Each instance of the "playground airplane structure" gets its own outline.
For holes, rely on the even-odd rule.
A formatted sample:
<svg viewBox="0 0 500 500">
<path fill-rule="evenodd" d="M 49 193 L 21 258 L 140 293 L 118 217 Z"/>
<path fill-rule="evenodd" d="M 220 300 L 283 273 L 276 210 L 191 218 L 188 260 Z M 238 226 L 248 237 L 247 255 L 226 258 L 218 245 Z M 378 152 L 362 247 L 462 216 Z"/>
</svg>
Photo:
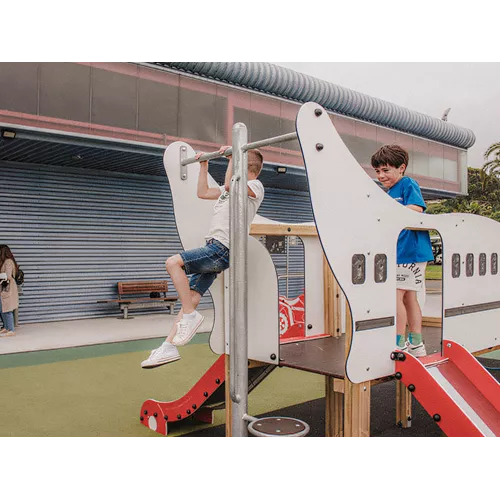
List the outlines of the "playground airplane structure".
<svg viewBox="0 0 500 500">
<path fill-rule="evenodd" d="M 410 415 L 412 394 L 448 436 L 500 436 L 500 385 L 473 356 L 500 347 L 500 276 L 498 272 L 498 253 L 500 249 L 500 223 L 487 218 L 468 214 L 427 215 L 406 209 L 377 186 L 348 150 L 325 110 L 315 102 L 302 105 L 296 118 L 296 133 L 248 144 L 244 124 L 233 126 L 233 178 L 231 182 L 231 268 L 219 276 L 210 290 L 216 314 L 209 347 L 221 357 L 181 400 L 169 402 L 146 400 L 141 409 L 141 422 L 152 430 L 167 435 L 169 423 L 192 417 L 209 423 L 212 411 L 226 405 L 226 426 L 232 425 L 227 435 L 304 436 L 309 426 L 299 420 L 258 418 L 247 415 L 247 394 L 277 366 L 286 366 L 326 375 L 327 435 L 369 435 L 369 385 L 395 377 L 398 383 L 400 413 Z M 395 349 L 396 285 L 396 253 L 398 236 L 403 229 L 438 230 L 443 242 L 442 351 L 419 359 Z M 256 216 L 249 237 L 246 232 L 246 154 L 247 150 L 298 138 L 302 152 L 309 185 L 314 222 L 307 224 L 286 224 Z M 270 253 L 254 236 L 267 234 L 298 235 L 304 241 L 305 297 L 303 324 L 308 326 L 302 342 L 281 343 L 277 274 Z M 174 142 L 165 150 L 164 163 L 172 192 L 177 228 L 184 249 L 202 246 L 211 218 L 213 201 L 197 199 L 196 190 L 199 167 L 194 150 L 184 142 Z M 342 296 L 347 314 L 337 313 Z M 213 159 L 221 153 L 210 153 L 201 159 Z M 230 391 L 225 387 L 229 375 Z"/>
</svg>

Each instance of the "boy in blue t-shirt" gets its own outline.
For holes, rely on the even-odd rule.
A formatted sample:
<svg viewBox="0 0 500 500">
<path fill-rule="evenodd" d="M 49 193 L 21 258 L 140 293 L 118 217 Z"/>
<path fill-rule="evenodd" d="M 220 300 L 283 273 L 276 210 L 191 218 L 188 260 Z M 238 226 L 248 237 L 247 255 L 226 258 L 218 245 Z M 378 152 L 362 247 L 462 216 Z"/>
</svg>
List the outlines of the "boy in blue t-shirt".
<svg viewBox="0 0 500 500">
<path fill-rule="evenodd" d="M 422 312 L 417 297 L 417 292 L 425 293 L 425 270 L 427 262 L 434 259 L 432 248 L 428 231 L 403 230 L 399 236 L 397 246 L 397 317 L 396 321 L 397 339 L 397 348 L 408 352 L 417 357 L 425 356 L 426 352 L 422 337 Z M 408 153 L 398 145 L 384 145 L 371 157 L 371 164 L 375 171 L 378 179 L 384 187 L 388 189 L 387 193 L 398 202 L 410 209 L 419 212 L 425 212 L 426 206 L 419 185 L 415 180 L 404 176 L 408 163 Z M 409 331 L 409 341 L 406 341 L 406 327 L 407 323 Z"/>
</svg>

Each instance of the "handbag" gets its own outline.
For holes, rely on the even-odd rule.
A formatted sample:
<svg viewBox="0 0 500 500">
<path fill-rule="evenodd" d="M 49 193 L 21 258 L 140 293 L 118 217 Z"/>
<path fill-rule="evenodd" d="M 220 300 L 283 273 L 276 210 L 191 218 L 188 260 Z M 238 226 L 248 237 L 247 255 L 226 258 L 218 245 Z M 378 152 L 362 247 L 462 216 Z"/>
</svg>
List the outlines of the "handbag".
<svg viewBox="0 0 500 500">
<path fill-rule="evenodd" d="M 15 281 L 18 286 L 19 286 L 24 284 L 24 272 L 20 269 L 22 268 L 18 267 L 17 272 L 15 277 Z"/>
</svg>

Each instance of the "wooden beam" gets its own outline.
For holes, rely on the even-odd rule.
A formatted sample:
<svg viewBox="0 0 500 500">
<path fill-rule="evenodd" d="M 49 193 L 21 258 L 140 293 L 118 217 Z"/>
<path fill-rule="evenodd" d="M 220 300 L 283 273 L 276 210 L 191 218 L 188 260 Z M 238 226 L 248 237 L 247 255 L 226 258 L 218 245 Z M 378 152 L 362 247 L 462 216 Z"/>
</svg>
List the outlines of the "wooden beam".
<svg viewBox="0 0 500 500">
<path fill-rule="evenodd" d="M 330 335 L 333 335 L 335 331 L 334 322 L 334 280 L 328 263 L 324 255 L 323 258 L 323 274 L 324 296 L 324 332 Z"/>
<path fill-rule="evenodd" d="M 396 424 L 402 428 L 406 428 L 410 427 L 411 423 L 412 413 L 412 398 L 411 393 L 406 387 L 400 380 L 396 380 Z"/>
<path fill-rule="evenodd" d="M 352 383 L 346 379 L 345 383 L 344 404 L 344 437 L 370 437 L 370 417 L 371 381 L 357 384 Z"/>
<path fill-rule="evenodd" d="M 252 224 L 250 230 L 250 235 L 285 235 L 308 236 L 317 236 L 317 230 L 315 225 L 307 225 L 293 224 L 289 225 L 281 224 Z"/>
<path fill-rule="evenodd" d="M 442 318 L 440 317 L 425 317 L 425 315 L 422 319 L 422 326 L 437 327 L 441 328 L 442 326 Z"/>
<path fill-rule="evenodd" d="M 344 382 L 344 437 L 370 437 L 370 415 L 371 393 L 371 381 L 355 384 L 349 381 L 346 375 Z M 346 335 L 345 350 L 346 360 L 349 351 L 352 335 L 352 319 L 349 307 L 347 303 L 346 312 Z"/>
<path fill-rule="evenodd" d="M 329 376 L 325 376 L 325 395 L 326 405 L 325 424 L 326 422 L 325 433 L 326 437 L 343 437 L 344 433 L 343 429 L 344 427 L 343 415 L 344 409 L 344 394 L 344 380 Z"/>
</svg>

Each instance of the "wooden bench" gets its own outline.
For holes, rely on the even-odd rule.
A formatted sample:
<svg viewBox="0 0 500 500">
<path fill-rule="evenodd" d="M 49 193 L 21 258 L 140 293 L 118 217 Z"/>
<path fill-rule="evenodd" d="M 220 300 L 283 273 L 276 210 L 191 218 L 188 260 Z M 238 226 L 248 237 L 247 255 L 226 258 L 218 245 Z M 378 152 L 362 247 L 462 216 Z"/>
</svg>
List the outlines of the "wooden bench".
<svg viewBox="0 0 500 500">
<path fill-rule="evenodd" d="M 118 293 L 118 298 L 109 300 L 98 300 L 97 303 L 117 303 L 123 312 L 123 319 L 129 319 L 128 312 L 129 308 L 170 307 L 170 314 L 174 314 L 174 306 L 178 299 L 177 295 L 167 295 L 168 291 L 168 281 L 152 280 L 150 281 L 132 281 L 126 282 L 122 281 L 117 283 Z M 152 294 L 158 295 L 153 297 Z"/>
</svg>

